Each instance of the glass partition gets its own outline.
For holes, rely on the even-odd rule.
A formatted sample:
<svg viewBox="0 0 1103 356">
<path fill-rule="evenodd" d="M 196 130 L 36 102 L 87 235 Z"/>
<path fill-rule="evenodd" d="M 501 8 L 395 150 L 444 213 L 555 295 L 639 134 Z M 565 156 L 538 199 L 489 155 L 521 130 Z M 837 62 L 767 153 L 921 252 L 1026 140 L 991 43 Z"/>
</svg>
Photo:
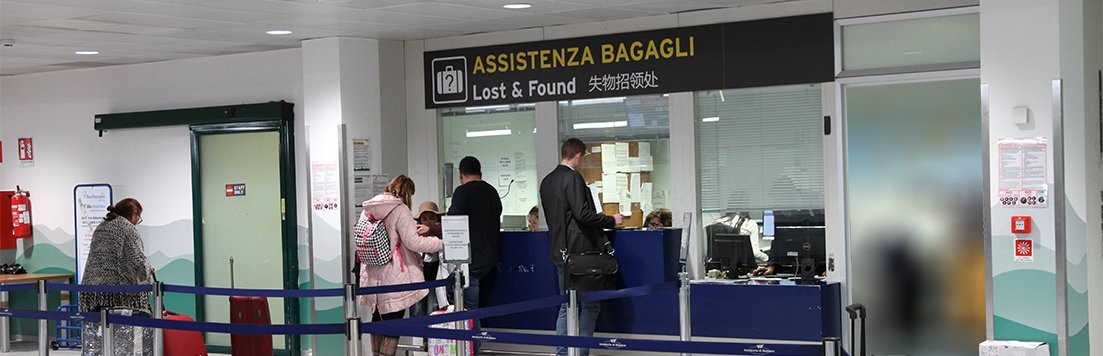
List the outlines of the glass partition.
<svg viewBox="0 0 1103 356">
<path fill-rule="evenodd" d="M 559 142 L 575 137 L 587 144 L 587 152 L 580 170 L 591 190 L 596 206 L 601 206 L 605 214 L 623 213 L 626 217 L 625 227 L 640 227 L 646 225 L 645 217 L 654 212 L 668 214 L 671 203 L 670 190 L 671 184 L 668 95 L 645 95 L 641 96 L 560 101 L 559 106 Z"/>
<path fill-rule="evenodd" d="M 535 108 L 534 104 L 523 104 L 445 109 L 438 110 L 440 125 L 440 157 L 442 166 L 452 163 L 455 187 L 459 185 L 458 164 L 464 156 L 475 156 L 482 165 L 483 180 L 495 186 L 502 199 L 503 215 L 519 217 L 508 221 L 525 222 L 524 218 L 532 208 L 538 205 L 538 193 L 539 179 L 537 175 Z M 445 206 L 451 205 L 450 197 L 445 197 Z M 525 226 L 502 226 L 506 228 L 521 228 Z"/>
<path fill-rule="evenodd" d="M 966 14 L 912 19 L 896 21 L 842 25 L 841 36 L 843 59 L 842 64 L 845 71 L 905 67 L 939 64 L 973 64 L 967 66 L 978 67 L 980 58 L 979 16 L 976 12 Z"/>
<path fill-rule="evenodd" d="M 715 257 L 710 242 L 716 233 L 728 232 L 741 235 L 750 235 L 755 257 L 760 262 L 765 262 L 775 234 L 775 217 L 784 234 L 793 222 L 823 226 L 824 190 L 823 130 L 821 89 L 818 84 L 797 85 L 697 92 L 695 96 L 701 221 L 705 228 L 709 257 Z M 805 214 L 808 218 L 796 218 Z"/>
</svg>

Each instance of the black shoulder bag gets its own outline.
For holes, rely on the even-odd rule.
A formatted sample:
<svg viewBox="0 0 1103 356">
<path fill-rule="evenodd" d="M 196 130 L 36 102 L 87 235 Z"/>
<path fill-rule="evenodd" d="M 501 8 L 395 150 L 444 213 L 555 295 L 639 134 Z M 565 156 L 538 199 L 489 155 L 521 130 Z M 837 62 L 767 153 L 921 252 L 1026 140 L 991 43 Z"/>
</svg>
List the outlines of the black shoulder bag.
<svg viewBox="0 0 1103 356">
<path fill-rule="evenodd" d="M 568 253 L 571 239 L 567 239 L 567 248 L 563 251 L 566 285 L 567 289 L 573 289 L 581 292 L 605 290 L 615 290 L 617 286 L 617 274 L 619 270 L 619 266 L 610 242 L 606 239 L 601 251 L 594 251 L 578 253 Z"/>
</svg>

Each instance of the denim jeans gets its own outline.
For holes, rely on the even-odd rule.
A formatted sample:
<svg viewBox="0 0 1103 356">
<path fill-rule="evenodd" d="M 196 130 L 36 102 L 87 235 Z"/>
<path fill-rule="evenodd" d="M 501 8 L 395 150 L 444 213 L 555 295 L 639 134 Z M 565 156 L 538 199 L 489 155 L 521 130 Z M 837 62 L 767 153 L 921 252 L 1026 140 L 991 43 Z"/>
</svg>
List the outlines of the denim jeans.
<svg viewBox="0 0 1103 356">
<path fill-rule="evenodd" d="M 580 302 L 579 329 L 579 336 L 585 336 L 589 337 L 593 336 L 598 316 L 600 312 L 600 301 L 592 301 L 590 302 Z M 556 335 L 567 335 L 567 304 L 561 304 L 556 325 Z M 565 293 L 565 288 L 564 265 L 560 262 L 555 263 L 558 274 L 559 287 L 560 293 Z M 567 355 L 567 347 L 557 347 L 556 352 L 557 356 L 563 356 Z M 589 349 L 580 349 L 579 356 L 588 356 Z"/>
</svg>

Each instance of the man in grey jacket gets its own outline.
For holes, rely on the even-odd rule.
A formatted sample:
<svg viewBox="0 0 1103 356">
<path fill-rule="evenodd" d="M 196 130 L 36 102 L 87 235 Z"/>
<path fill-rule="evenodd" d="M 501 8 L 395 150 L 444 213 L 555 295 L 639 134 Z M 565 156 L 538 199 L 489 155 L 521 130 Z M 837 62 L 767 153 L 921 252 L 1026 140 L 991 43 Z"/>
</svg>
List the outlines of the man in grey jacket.
<svg viewBox="0 0 1103 356">
<path fill-rule="evenodd" d="M 565 291 L 563 252 L 575 253 L 600 250 L 605 240 L 603 228 L 612 228 L 623 223 L 623 216 L 619 214 L 608 216 L 599 213 L 594 204 L 590 191 L 578 170 L 585 152 L 585 144 L 580 140 L 572 138 L 564 142 L 561 148 L 561 164 L 541 181 L 540 196 L 548 226 L 551 245 L 551 259 L 558 271 L 560 292 Z M 592 336 L 600 309 L 600 302 L 584 302 L 580 304 L 579 336 Z M 566 325 L 567 307 L 564 303 L 560 309 L 556 329 L 558 335 L 566 335 Z M 566 355 L 567 351 L 566 347 L 558 347 L 557 355 Z M 588 348 L 581 351 L 582 356 L 588 355 Z M 570 251 L 566 251 L 569 241 Z"/>
</svg>

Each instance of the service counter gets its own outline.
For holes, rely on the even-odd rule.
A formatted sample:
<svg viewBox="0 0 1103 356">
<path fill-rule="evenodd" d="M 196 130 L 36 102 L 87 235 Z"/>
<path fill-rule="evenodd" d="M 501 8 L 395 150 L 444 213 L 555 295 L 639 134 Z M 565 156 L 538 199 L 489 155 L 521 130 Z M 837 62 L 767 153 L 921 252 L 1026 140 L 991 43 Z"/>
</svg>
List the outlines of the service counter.
<svg viewBox="0 0 1103 356">
<path fill-rule="evenodd" d="M 762 282 L 740 283 L 728 281 L 698 282 L 691 283 L 692 330 L 694 336 L 706 337 L 820 342 L 824 336 L 838 336 L 841 328 L 839 294 L 839 285 L 835 283 L 798 284 L 789 282 Z M 497 272 L 482 283 L 481 302 L 485 307 L 535 299 L 558 294 L 557 272 L 550 258 L 550 245 L 546 231 L 529 232 L 503 232 L 501 236 L 500 264 Z M 618 230 L 609 232 L 619 262 L 622 287 L 637 287 L 678 280 L 681 230 L 676 229 L 658 230 Z M 597 324 L 597 333 L 679 335 L 677 293 L 670 291 L 643 297 L 605 301 Z M 484 319 L 483 328 L 531 330 L 554 330 L 559 308 L 552 307 L 524 313 Z"/>
</svg>

